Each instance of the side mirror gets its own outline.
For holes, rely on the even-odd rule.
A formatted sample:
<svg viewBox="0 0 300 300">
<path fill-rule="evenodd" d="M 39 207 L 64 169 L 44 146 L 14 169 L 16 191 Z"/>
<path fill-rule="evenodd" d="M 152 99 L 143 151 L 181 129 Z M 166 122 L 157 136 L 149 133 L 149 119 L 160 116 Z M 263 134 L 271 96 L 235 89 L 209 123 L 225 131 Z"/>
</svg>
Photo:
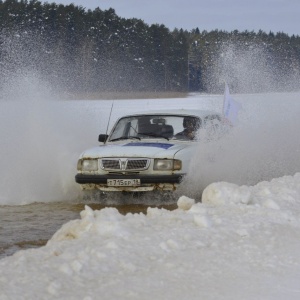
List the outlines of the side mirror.
<svg viewBox="0 0 300 300">
<path fill-rule="evenodd" d="M 106 134 L 100 134 L 98 138 L 98 141 L 101 142 L 105 143 L 108 137 L 108 135 Z"/>
</svg>

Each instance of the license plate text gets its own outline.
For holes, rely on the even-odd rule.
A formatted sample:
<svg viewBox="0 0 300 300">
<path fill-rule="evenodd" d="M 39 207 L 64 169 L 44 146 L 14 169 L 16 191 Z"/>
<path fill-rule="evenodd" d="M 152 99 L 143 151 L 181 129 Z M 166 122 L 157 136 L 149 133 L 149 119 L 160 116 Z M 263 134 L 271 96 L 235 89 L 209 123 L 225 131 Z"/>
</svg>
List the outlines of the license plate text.
<svg viewBox="0 0 300 300">
<path fill-rule="evenodd" d="M 140 179 L 107 179 L 107 185 L 110 186 L 140 186 Z"/>
</svg>

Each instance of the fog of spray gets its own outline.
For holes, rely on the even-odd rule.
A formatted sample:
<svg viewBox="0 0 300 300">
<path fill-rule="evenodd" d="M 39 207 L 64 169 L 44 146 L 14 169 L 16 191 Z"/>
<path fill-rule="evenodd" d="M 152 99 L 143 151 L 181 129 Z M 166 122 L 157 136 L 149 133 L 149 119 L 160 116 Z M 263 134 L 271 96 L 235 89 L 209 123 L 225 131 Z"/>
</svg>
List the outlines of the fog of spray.
<svg viewBox="0 0 300 300">
<path fill-rule="evenodd" d="M 295 66 L 291 66 L 289 71 L 284 68 L 281 73 L 273 72 L 272 68 L 276 61 L 270 57 L 264 46 L 256 47 L 252 46 L 244 48 L 230 44 L 223 47 L 216 56 L 215 69 L 210 76 L 224 85 L 225 81 L 230 86 L 232 97 L 242 105 L 242 109 L 239 114 L 239 121 L 224 138 L 219 140 L 200 144 L 191 163 L 189 174 L 185 179 L 185 184 L 180 188 L 179 193 L 184 193 L 200 199 L 202 191 L 208 184 L 218 181 L 225 181 L 243 185 L 252 185 L 264 180 L 270 180 L 276 177 L 287 175 L 293 175 L 300 170 L 299 156 L 300 152 L 300 141 L 298 137 L 298 131 L 300 127 L 299 113 L 300 109 L 300 92 L 283 92 L 279 93 L 274 91 L 290 90 L 299 85 L 299 69 Z M 237 94 L 236 91 L 256 91 L 252 94 Z M 261 90 L 270 92 L 258 94 Z"/>
<path fill-rule="evenodd" d="M 274 64 L 280 63 L 270 56 L 265 45 L 240 47 L 242 45 L 227 44 L 215 55 L 216 60 L 210 77 L 211 81 L 224 86 L 225 82 L 229 85 L 232 97 L 242 105 L 242 109 L 239 114 L 239 121 L 224 138 L 219 140 L 200 144 L 191 163 L 189 174 L 185 179 L 185 184 L 180 188 L 179 193 L 189 194 L 193 197 L 201 198 L 202 191 L 208 184 L 217 181 L 226 181 L 242 185 L 251 185 L 263 180 L 267 180 L 284 175 L 292 175 L 300 170 L 299 154 L 300 150 L 300 141 L 298 137 L 298 131 L 300 127 L 299 113 L 300 109 L 300 92 L 281 92 L 283 91 L 296 90 L 299 85 L 299 69 L 298 65 L 286 66 L 282 65 L 281 72 L 273 70 Z M 248 91 L 248 94 L 237 94 L 238 91 Z M 268 91 L 263 93 L 257 93 L 261 91 Z"/>
<path fill-rule="evenodd" d="M 297 172 L 300 172 L 300 163 L 299 159 L 300 149 L 300 141 L 298 137 L 298 131 L 300 127 L 300 120 L 298 116 L 300 93 L 283 93 L 279 94 L 234 95 L 234 98 L 242 104 L 243 109 L 240 113 L 239 118 L 239 123 L 223 138 L 219 140 L 206 143 L 200 143 L 194 156 L 191 160 L 191 164 L 189 174 L 186 178 L 179 192 L 200 199 L 203 189 L 212 182 L 223 181 L 235 183 L 241 185 L 254 185 L 261 181 L 268 180 L 286 175 L 293 175 Z"/>
<path fill-rule="evenodd" d="M 89 107 L 86 103 L 79 101 L 64 101 L 57 98 L 54 86 L 41 78 L 40 74 L 31 68 L 19 69 L 17 73 L 8 73 L 1 90 L 0 105 L 0 135 L 1 145 L 0 149 L 1 165 L 0 173 L 1 177 L 0 186 L 0 204 L 23 204 L 35 202 L 73 200 L 78 197 L 80 190 L 74 179 L 76 172 L 77 159 L 79 155 L 86 147 L 90 147 L 96 144 L 98 134 L 107 124 L 108 115 L 104 113 L 101 118 L 101 111 L 110 108 L 111 102 L 107 101 L 97 108 Z"/>
<path fill-rule="evenodd" d="M 275 51 L 270 48 L 267 44 L 257 41 L 253 44 L 249 44 L 237 41 L 233 42 L 228 41 L 223 43 L 217 51 L 216 49 L 207 71 L 204 75 L 204 79 L 206 84 L 210 90 L 215 91 L 217 86 L 221 91 L 224 85 L 224 81 L 226 81 L 234 93 L 254 93 L 300 91 L 300 68 L 298 60 L 291 58 L 283 61 L 282 57 L 290 55 L 287 53 L 280 53 L 280 47 Z"/>
<path fill-rule="evenodd" d="M 57 95 L 53 81 L 49 81 L 34 68 L 32 63 L 23 68 L 19 60 L 17 70 L 7 68 L 6 78 L 2 81 L 0 103 L 0 136 L 1 142 L 0 155 L 1 159 L 0 204 L 24 204 L 24 203 L 74 200 L 81 196 L 80 190 L 74 179 L 78 155 L 87 148 L 98 145 L 97 139 L 98 133 L 105 133 L 112 101 L 62 101 Z M 202 190 L 210 183 L 216 181 L 225 181 L 241 184 L 254 184 L 262 180 L 267 180 L 284 175 L 292 175 L 300 170 L 298 131 L 300 127 L 299 108 L 299 93 L 236 94 L 233 86 L 232 97 L 243 105 L 238 124 L 223 139 L 209 143 L 200 143 L 194 156 L 191 160 L 190 172 L 178 192 L 190 196 L 201 197 Z M 144 100 L 125 100 L 115 101 L 110 126 L 119 117 L 126 113 L 150 109 L 186 108 L 195 109 L 211 109 L 221 112 L 223 95 L 195 95 L 186 99 Z M 223 51 L 222 62 L 225 66 L 220 74 L 220 82 L 227 81 L 231 87 L 231 76 L 239 76 L 238 86 L 246 85 L 255 86 L 251 79 L 255 78 L 256 82 L 267 84 L 266 78 L 270 77 L 270 69 L 264 73 L 262 69 L 250 78 L 242 74 L 248 74 L 249 56 L 234 57 Z M 230 69 L 231 65 L 236 67 Z M 39 60 L 35 59 L 38 65 Z"/>
</svg>

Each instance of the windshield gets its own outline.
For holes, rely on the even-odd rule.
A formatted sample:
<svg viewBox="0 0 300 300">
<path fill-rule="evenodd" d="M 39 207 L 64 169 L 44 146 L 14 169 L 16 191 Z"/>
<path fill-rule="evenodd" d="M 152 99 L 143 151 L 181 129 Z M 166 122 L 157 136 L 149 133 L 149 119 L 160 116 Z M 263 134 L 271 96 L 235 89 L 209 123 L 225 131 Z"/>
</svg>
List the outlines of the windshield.
<svg viewBox="0 0 300 300">
<path fill-rule="evenodd" d="M 124 139 L 138 139 L 163 138 L 168 140 L 170 139 L 191 140 L 196 138 L 197 131 L 201 126 L 202 121 L 200 118 L 192 116 L 170 115 L 141 115 L 139 116 L 133 116 L 121 118 L 113 129 L 113 130 L 110 136 L 109 141 L 114 141 Z"/>
</svg>

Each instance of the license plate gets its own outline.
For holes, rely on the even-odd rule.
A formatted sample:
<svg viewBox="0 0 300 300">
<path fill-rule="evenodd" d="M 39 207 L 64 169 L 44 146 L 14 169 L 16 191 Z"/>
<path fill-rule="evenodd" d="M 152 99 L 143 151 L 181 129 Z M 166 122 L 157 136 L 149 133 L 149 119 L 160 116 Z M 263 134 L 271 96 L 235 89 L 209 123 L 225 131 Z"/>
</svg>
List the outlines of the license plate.
<svg viewBox="0 0 300 300">
<path fill-rule="evenodd" d="M 140 179 L 107 179 L 107 185 L 110 186 L 140 186 Z"/>
</svg>

